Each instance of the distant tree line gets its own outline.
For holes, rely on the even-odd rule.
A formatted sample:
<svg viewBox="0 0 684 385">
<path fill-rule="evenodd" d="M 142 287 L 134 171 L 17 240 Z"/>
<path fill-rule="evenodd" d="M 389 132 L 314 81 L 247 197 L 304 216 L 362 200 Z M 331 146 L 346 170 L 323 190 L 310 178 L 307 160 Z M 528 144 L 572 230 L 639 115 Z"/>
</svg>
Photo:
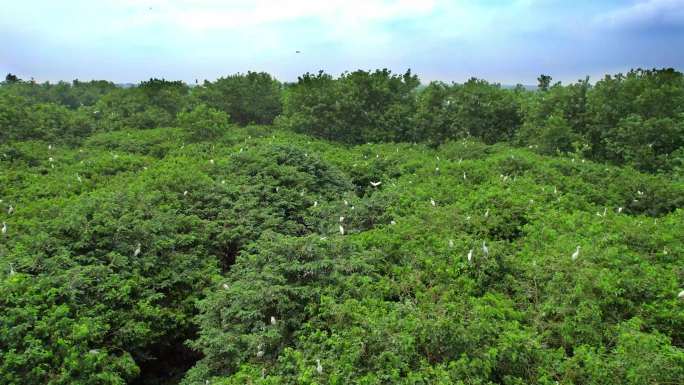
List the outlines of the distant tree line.
<svg viewBox="0 0 684 385">
<path fill-rule="evenodd" d="M 569 84 L 553 83 L 550 76 L 541 74 L 536 92 L 520 86 L 510 89 L 474 77 L 463 84 L 434 82 L 422 87 L 419 78 L 409 71 L 401 75 L 383 70 L 346 72 L 336 78 L 323 72 L 302 74 L 293 84 L 283 84 L 266 73 L 249 72 L 225 77 L 192 88 L 180 81 L 151 79 L 131 88 L 122 88 L 106 81 L 43 83 L 22 80 L 9 73 L 0 87 L 0 141 L 35 139 L 76 143 L 92 132 L 120 130 L 127 127 L 143 129 L 179 125 L 196 132 L 197 137 L 219 135 L 230 124 L 275 124 L 293 131 L 350 144 L 373 142 L 424 142 L 436 145 L 450 139 L 473 137 L 488 143 L 505 142 L 532 148 L 543 154 L 574 153 L 592 160 L 632 166 L 642 171 L 657 172 L 681 168 L 684 160 L 684 75 L 674 69 L 632 70 L 626 74 L 608 75 L 592 85 L 588 78 Z"/>
</svg>

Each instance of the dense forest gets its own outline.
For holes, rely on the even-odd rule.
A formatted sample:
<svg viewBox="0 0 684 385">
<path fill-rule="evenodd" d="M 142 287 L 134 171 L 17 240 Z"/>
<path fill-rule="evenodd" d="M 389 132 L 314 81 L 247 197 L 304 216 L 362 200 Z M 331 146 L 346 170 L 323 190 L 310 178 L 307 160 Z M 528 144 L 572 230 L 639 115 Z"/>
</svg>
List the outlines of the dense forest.
<svg viewBox="0 0 684 385">
<path fill-rule="evenodd" d="M 304 74 L 293 83 L 283 83 L 265 73 L 237 74 L 194 85 L 154 78 L 127 89 L 106 81 L 38 83 L 7 75 L 0 91 L 0 384 L 367 384 L 577 384 L 683 384 L 684 376 L 684 75 L 673 69 L 637 70 L 564 85 L 543 74 L 536 90 L 505 87 L 475 78 L 463 83 L 422 82 L 414 73 L 396 74 L 386 70 Z"/>
</svg>

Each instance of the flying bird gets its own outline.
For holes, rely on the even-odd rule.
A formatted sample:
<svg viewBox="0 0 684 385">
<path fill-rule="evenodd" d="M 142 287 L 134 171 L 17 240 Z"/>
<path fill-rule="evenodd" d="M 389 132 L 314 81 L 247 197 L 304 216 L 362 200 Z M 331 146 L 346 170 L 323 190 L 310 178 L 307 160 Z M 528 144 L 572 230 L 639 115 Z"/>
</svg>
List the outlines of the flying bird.
<svg viewBox="0 0 684 385">
<path fill-rule="evenodd" d="M 370 183 L 373 187 L 377 187 L 381 185 L 382 182 L 380 181 L 376 182 L 370 181 Z"/>
<path fill-rule="evenodd" d="M 573 253 L 571 257 L 573 261 L 577 259 L 580 253 L 580 248 L 582 248 L 578 245 L 576 248 L 575 252 Z"/>
<path fill-rule="evenodd" d="M 300 54 L 302 52 L 300 50 L 296 50 L 295 52 L 296 54 Z"/>
</svg>

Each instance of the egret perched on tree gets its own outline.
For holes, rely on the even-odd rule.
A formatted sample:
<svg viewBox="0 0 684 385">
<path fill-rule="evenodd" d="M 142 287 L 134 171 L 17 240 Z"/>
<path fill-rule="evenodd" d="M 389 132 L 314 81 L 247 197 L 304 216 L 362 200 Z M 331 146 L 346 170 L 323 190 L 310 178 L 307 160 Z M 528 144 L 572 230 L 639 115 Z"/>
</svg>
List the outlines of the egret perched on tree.
<svg viewBox="0 0 684 385">
<path fill-rule="evenodd" d="M 78 173 L 76 175 L 77 180 L 79 183 L 82 182 L 82 179 Z"/>
<path fill-rule="evenodd" d="M 344 216 L 340 216 L 339 218 L 339 222 L 342 223 L 344 221 L 345 217 Z"/>
<path fill-rule="evenodd" d="M 12 215 L 14 211 L 14 207 L 11 205 L 10 205 L 7 212 L 9 214 L 7 215 Z"/>
<path fill-rule="evenodd" d="M 347 206 L 348 204 L 348 202 L 345 198 L 344 203 L 344 205 Z"/>
<path fill-rule="evenodd" d="M 469 263 L 470 262 L 472 261 L 473 253 L 473 249 L 470 249 L 467 255 L 467 259 Z"/>
<path fill-rule="evenodd" d="M 436 206 L 436 203 L 432 197 L 430 200 L 430 202 L 433 207 Z"/>
<path fill-rule="evenodd" d="M 482 250 L 485 257 L 488 257 L 489 255 L 489 250 L 487 246 L 486 245 L 485 241 L 483 241 L 482 246 Z"/>
<path fill-rule="evenodd" d="M 141 251 L 141 243 L 138 243 L 136 248 L 134 252 L 134 257 L 138 257 L 136 256 L 140 255 Z"/>
<path fill-rule="evenodd" d="M 7 232 L 7 225 L 4 221 L 3 224 L 3 225 L 1 230 L 2 234 L 6 234 Z"/>
<path fill-rule="evenodd" d="M 341 235 L 344 235 L 345 233 L 344 227 L 341 225 L 339 225 L 339 230 Z"/>
<path fill-rule="evenodd" d="M 11 262 L 9 265 L 10 269 L 9 274 L 11 276 L 15 274 L 15 269 L 14 271 L 13 265 Z"/>
<path fill-rule="evenodd" d="M 684 290 L 683 290 L 679 292 L 678 297 L 680 300 L 684 300 Z"/>
<path fill-rule="evenodd" d="M 489 209 L 487 209 L 484 215 L 484 216 L 486 219 L 489 215 Z"/>
<path fill-rule="evenodd" d="M 320 359 L 316 359 L 317 364 L 316 369 L 316 370 L 319 375 L 323 373 L 323 368 L 321 364 Z"/>
<path fill-rule="evenodd" d="M 396 221 L 395 220 L 391 220 L 390 224 L 392 225 L 396 225 Z"/>
<path fill-rule="evenodd" d="M 580 253 L 580 248 L 582 248 L 578 245 L 576 248 L 575 252 L 573 253 L 571 257 L 573 261 L 577 259 Z"/>
<path fill-rule="evenodd" d="M 313 207 L 317 207 L 318 203 L 317 201 L 314 201 L 314 203 Z"/>
<path fill-rule="evenodd" d="M 618 207 L 618 208 L 617 212 L 620 213 L 623 211 L 623 207 Z"/>
<path fill-rule="evenodd" d="M 463 179 L 466 180 L 467 176 L 466 178 L 466 173 L 464 170 L 463 175 Z"/>
<path fill-rule="evenodd" d="M 380 181 L 376 182 L 370 181 L 370 183 L 373 187 L 377 187 L 381 185 L 382 182 Z"/>
<path fill-rule="evenodd" d="M 264 353 L 263 348 L 263 343 L 260 343 L 258 346 L 258 350 L 256 354 L 256 357 L 259 358 L 263 357 Z"/>
<path fill-rule="evenodd" d="M 449 239 L 449 240 L 448 244 L 450 248 L 453 248 L 454 247 L 454 243 L 453 239 Z"/>
<path fill-rule="evenodd" d="M 272 325 L 276 325 L 277 322 L 275 316 L 271 316 L 270 319 L 270 324 Z"/>
<path fill-rule="evenodd" d="M 209 162 L 211 165 L 214 165 L 215 163 L 214 159 L 210 159 Z"/>
<path fill-rule="evenodd" d="M 188 192 L 186 189 L 183 193 L 183 196 L 187 196 Z"/>
</svg>

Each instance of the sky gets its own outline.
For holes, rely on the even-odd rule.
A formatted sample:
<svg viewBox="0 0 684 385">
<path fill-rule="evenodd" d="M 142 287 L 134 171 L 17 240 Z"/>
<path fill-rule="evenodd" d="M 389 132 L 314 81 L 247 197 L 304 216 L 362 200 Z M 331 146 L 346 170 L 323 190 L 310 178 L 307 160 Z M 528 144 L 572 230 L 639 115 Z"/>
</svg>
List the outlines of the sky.
<svg viewBox="0 0 684 385">
<path fill-rule="evenodd" d="M 535 84 L 538 74 L 549 74 L 556 80 L 568 82 L 589 76 L 596 81 L 607 73 L 625 72 L 631 68 L 671 67 L 684 71 L 684 0 L 365 0 L 3 0 L 0 15 L 0 73 L 13 73 L 24 79 L 34 78 L 38 81 L 105 79 L 121 83 L 134 83 L 154 77 L 185 81 L 190 83 L 250 70 L 268 72 L 284 81 L 292 81 L 305 72 L 325 71 L 336 76 L 346 70 L 385 68 L 402 73 L 409 68 L 424 81 L 436 80 L 461 82 L 476 77 L 504 84 Z"/>
</svg>

